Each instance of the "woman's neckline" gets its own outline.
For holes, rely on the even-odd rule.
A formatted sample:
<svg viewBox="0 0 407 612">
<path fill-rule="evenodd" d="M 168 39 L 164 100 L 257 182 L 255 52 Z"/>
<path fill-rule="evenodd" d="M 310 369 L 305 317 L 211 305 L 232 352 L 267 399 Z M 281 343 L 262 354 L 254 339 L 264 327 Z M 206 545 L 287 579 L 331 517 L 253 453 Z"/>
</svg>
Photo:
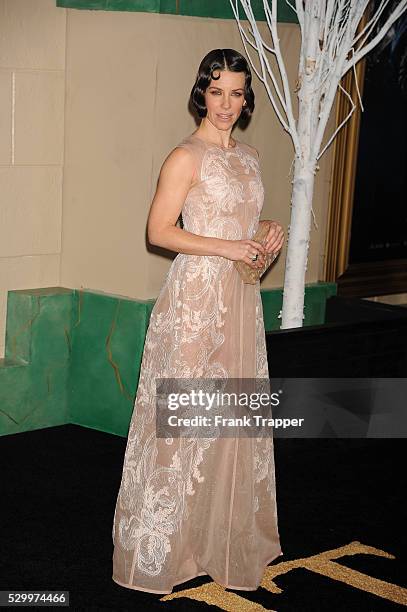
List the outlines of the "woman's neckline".
<svg viewBox="0 0 407 612">
<path fill-rule="evenodd" d="M 227 151 L 236 149 L 239 143 L 240 142 L 235 139 L 234 138 L 235 144 L 233 147 L 226 147 L 220 144 L 210 141 L 205 140 L 199 136 L 197 136 L 194 132 L 191 136 L 210 146 L 215 146 Z"/>
</svg>

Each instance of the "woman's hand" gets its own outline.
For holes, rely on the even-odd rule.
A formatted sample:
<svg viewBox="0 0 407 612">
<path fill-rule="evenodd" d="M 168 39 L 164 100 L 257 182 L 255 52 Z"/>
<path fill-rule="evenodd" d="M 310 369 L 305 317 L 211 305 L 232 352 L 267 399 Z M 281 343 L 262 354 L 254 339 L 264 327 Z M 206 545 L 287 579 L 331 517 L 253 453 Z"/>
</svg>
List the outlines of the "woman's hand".
<svg viewBox="0 0 407 612">
<path fill-rule="evenodd" d="M 284 231 L 280 223 L 276 221 L 271 221 L 271 225 L 265 241 L 265 248 L 267 253 L 272 253 L 277 256 L 282 247 L 284 243 Z"/>
<path fill-rule="evenodd" d="M 262 267 L 264 263 L 266 253 L 266 249 L 258 242 L 250 239 L 246 239 L 242 240 L 225 240 L 225 245 L 222 250 L 221 256 L 222 256 L 233 261 L 242 261 L 244 262 L 254 269 Z M 253 262 L 252 257 L 257 254 L 257 260 Z"/>
</svg>

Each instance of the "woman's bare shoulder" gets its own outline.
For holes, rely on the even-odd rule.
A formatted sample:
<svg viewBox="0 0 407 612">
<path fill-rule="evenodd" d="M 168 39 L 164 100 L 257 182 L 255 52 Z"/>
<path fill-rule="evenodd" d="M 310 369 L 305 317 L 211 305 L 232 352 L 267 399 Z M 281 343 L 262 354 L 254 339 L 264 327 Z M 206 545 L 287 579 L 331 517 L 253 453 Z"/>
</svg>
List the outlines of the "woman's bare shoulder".
<svg viewBox="0 0 407 612">
<path fill-rule="evenodd" d="M 168 154 L 163 163 L 163 165 L 170 166 L 175 166 L 180 167 L 185 169 L 194 165 L 194 159 L 192 151 L 190 149 L 179 144 L 174 147 Z"/>
<path fill-rule="evenodd" d="M 175 182 L 189 181 L 190 183 L 195 179 L 196 173 L 196 165 L 193 152 L 189 147 L 178 144 L 170 151 L 164 160 L 161 167 L 160 176 Z"/>
</svg>

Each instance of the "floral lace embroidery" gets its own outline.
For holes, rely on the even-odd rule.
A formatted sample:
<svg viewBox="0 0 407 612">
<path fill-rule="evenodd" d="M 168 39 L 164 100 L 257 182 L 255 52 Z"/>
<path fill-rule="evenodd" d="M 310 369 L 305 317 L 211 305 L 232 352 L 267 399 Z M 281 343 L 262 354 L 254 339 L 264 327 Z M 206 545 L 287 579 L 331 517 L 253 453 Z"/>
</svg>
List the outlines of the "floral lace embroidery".
<svg viewBox="0 0 407 612">
<path fill-rule="evenodd" d="M 229 378 L 226 366 L 214 358 L 214 352 L 226 341 L 222 330 L 228 310 L 223 301 L 223 278 L 231 269 L 233 262 L 222 257 L 185 255 L 180 253 L 173 261 L 156 304 L 168 304 L 164 310 L 154 307 L 151 315 L 143 353 L 143 363 L 127 442 L 122 479 L 115 510 L 112 535 L 114 544 L 116 535 L 123 550 L 134 551 L 133 562 L 141 572 L 154 577 L 162 571 L 168 554 L 171 550 L 171 536 L 178 532 L 183 519 L 188 516 L 187 496 L 195 495 L 194 486 L 205 480 L 198 469 L 213 439 L 190 438 L 166 439 L 167 448 L 174 447 L 169 465 L 159 465 L 155 429 L 145 438 L 146 427 L 150 429 L 155 416 L 156 378 Z M 189 191 L 182 213 L 185 229 L 194 233 L 228 239 L 241 239 L 243 235 L 252 236 L 257 226 L 263 203 L 264 192 L 257 159 L 238 146 L 232 152 L 209 147 L 203 155 L 200 173 L 204 193 L 198 202 L 201 208 L 197 215 L 197 202 L 193 199 L 194 189 Z M 268 377 L 265 342 L 260 293 L 256 294 L 256 334 L 257 348 L 256 377 Z M 270 444 L 260 438 L 255 441 L 254 467 L 256 483 L 260 483 L 270 472 Z M 248 206 L 251 202 L 257 214 L 250 214 L 248 227 L 244 230 L 234 214 L 238 206 Z M 240 178 L 242 172 L 251 177 L 247 193 Z M 230 163 L 234 155 L 240 162 L 239 172 Z M 255 497 L 255 512 L 258 508 L 258 498 Z"/>
</svg>

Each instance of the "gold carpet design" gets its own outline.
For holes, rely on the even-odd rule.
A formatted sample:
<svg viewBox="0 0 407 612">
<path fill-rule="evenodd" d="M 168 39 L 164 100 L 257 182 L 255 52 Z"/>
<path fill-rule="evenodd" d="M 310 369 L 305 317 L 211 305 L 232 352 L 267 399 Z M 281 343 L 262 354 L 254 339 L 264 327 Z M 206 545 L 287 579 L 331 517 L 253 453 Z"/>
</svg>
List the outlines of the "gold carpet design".
<svg viewBox="0 0 407 612">
<path fill-rule="evenodd" d="M 308 557 L 280 563 L 267 567 L 260 586 L 273 594 L 279 594 L 283 591 L 275 584 L 274 579 L 294 569 L 303 568 L 369 593 L 398 604 L 407 605 L 407 589 L 399 586 L 370 576 L 353 569 L 345 567 L 341 564 L 335 563 L 335 559 L 350 555 L 361 554 L 379 556 L 395 560 L 395 556 L 379 549 L 354 541 L 347 545 Z M 163 596 L 160 600 L 164 602 L 183 597 L 203 602 L 228 612 L 253 612 L 264 611 L 273 612 L 268 608 L 264 608 L 261 604 L 253 602 L 236 593 L 227 591 L 216 583 L 212 582 L 198 587 L 183 590 Z"/>
</svg>

